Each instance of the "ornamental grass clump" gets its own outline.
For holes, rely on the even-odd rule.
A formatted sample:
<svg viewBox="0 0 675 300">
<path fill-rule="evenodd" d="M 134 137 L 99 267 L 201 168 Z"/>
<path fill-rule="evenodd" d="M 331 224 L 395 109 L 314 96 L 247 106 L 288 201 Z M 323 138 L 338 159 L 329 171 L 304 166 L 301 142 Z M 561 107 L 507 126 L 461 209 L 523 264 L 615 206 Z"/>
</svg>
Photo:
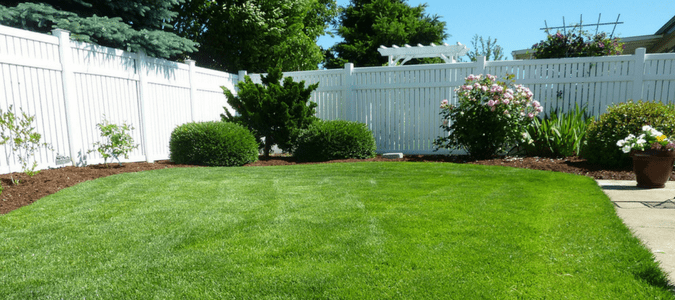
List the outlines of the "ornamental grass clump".
<svg viewBox="0 0 675 300">
<path fill-rule="evenodd" d="M 523 135 L 524 141 L 522 147 L 527 156 L 555 157 L 558 158 L 578 155 L 585 140 L 587 127 L 593 122 L 594 118 L 588 114 L 585 107 L 581 108 L 576 105 L 574 110 L 567 112 L 562 112 L 557 110 L 541 119 L 535 117 L 532 123 L 528 126 L 526 131 Z"/>
<path fill-rule="evenodd" d="M 458 105 L 450 105 L 446 99 L 441 102 L 441 114 L 443 121 L 442 128 L 450 134 L 439 137 L 433 142 L 436 150 L 441 148 L 466 150 L 472 157 L 480 159 L 489 158 L 518 145 L 521 141 L 526 128 L 543 109 L 539 102 L 533 99 L 533 93 L 527 88 L 514 82 L 512 74 L 498 81 L 496 76 L 489 75 L 469 75 L 466 79 L 465 84 L 455 90 L 458 97 Z"/>
</svg>

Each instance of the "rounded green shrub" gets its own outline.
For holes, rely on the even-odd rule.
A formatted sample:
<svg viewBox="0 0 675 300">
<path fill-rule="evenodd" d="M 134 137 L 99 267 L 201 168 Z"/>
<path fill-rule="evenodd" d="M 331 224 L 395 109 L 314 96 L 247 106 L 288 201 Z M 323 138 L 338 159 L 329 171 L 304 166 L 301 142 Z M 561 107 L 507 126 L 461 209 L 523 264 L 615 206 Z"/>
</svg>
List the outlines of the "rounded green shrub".
<svg viewBox="0 0 675 300">
<path fill-rule="evenodd" d="M 175 163 L 182 164 L 213 166 L 240 166 L 258 160 L 258 144 L 252 133 L 247 129 L 237 124 L 226 122 L 193 122 L 181 125 L 174 129 L 171 135 L 169 144 L 170 150 L 170 160 Z"/>
<path fill-rule="evenodd" d="M 372 133 L 365 124 L 355 122 L 340 120 L 332 121 L 317 121 L 299 135 L 294 155 L 298 160 L 305 161 L 323 161 L 337 159 L 347 159 L 354 158 L 361 159 L 374 157 L 376 148 L 375 140 Z"/>
<path fill-rule="evenodd" d="M 582 147 L 581 156 L 585 158 L 590 162 L 606 167 L 615 168 L 625 168 L 631 166 L 632 161 L 629 155 L 622 152 L 616 142 L 625 138 L 630 134 L 638 135 L 644 125 L 650 125 L 668 136 L 672 136 L 675 132 L 675 109 L 660 102 L 629 101 L 608 107 L 606 112 L 588 126 L 586 134 L 586 144 Z"/>
</svg>

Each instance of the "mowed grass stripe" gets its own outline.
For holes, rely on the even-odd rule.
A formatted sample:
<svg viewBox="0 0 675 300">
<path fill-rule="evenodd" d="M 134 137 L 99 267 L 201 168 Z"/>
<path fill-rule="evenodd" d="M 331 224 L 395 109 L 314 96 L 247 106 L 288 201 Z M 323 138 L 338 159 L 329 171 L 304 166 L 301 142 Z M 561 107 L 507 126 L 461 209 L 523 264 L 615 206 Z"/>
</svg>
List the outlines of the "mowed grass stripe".
<svg viewBox="0 0 675 300">
<path fill-rule="evenodd" d="M 575 175 L 501 167 L 428 163 L 385 163 L 327 164 L 253 168 L 196 168 L 172 169 L 117 175 L 79 184 L 0 217 L 0 295 L 7 299 L 46 298 L 137 298 L 352 299 L 567 298 L 619 299 L 644 298 L 674 299 L 651 253 L 634 238 L 616 215 L 609 201 L 592 179 Z"/>
</svg>

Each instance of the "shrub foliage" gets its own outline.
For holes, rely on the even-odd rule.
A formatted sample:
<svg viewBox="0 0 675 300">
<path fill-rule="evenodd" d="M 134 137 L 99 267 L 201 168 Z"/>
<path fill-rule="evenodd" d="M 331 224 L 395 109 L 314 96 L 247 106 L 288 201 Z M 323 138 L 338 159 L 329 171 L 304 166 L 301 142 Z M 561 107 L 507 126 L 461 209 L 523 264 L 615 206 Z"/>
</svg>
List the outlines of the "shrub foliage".
<svg viewBox="0 0 675 300">
<path fill-rule="evenodd" d="M 236 97 L 227 87 L 221 87 L 228 99 L 228 104 L 239 114 L 234 116 L 225 107 L 225 114 L 220 115 L 224 121 L 231 121 L 242 125 L 250 130 L 258 140 L 264 151 L 264 156 L 268 158 L 272 146 L 276 144 L 284 151 L 290 152 L 294 144 L 294 137 L 298 135 L 298 131 L 306 128 L 317 119 L 314 115 L 317 104 L 309 101 L 312 92 L 318 87 L 318 83 L 305 87 L 305 81 L 296 82 L 290 77 L 284 78 L 282 86 L 281 81 L 283 75 L 280 68 L 271 68 L 267 76 L 262 75 L 262 84 L 254 84 L 248 75 L 243 82 L 238 83 L 239 92 Z"/>
<path fill-rule="evenodd" d="M 170 160 L 176 163 L 181 164 L 203 165 L 210 166 L 239 166 L 258 160 L 258 145 L 253 135 L 245 128 L 237 124 L 226 122 L 194 122 L 181 125 L 174 129 L 170 138 Z"/>
<path fill-rule="evenodd" d="M 548 34 L 546 39 L 532 46 L 534 59 L 558 58 L 600 56 L 621 55 L 623 51 L 624 45 L 620 39 L 610 37 L 605 33 L 600 33 L 592 35 L 579 29 L 580 30 L 571 30 L 565 34 L 558 32 L 555 34 Z"/>
<path fill-rule="evenodd" d="M 375 156 L 376 147 L 375 140 L 372 133 L 365 124 L 356 122 L 340 120 L 332 121 L 319 121 L 310 126 L 307 130 L 303 131 L 298 138 L 297 147 L 294 152 L 294 156 L 299 160 L 306 161 L 323 161 L 335 159 L 346 159 L 355 158 L 359 159 L 370 158 Z"/>
<path fill-rule="evenodd" d="M 97 149 L 88 151 L 88 153 L 97 152 L 104 158 L 104 164 L 108 167 L 108 159 L 116 160 L 121 167 L 120 155 L 127 159 L 129 158 L 128 154 L 134 149 L 138 148 L 138 144 L 134 144 L 133 137 L 128 133 L 135 129 L 132 125 L 124 123 L 120 125 L 108 122 L 104 114 L 102 122 L 97 124 L 98 129 L 99 128 L 102 141 L 97 141 L 92 145 Z"/>
<path fill-rule="evenodd" d="M 437 138 L 434 142 L 435 148 L 464 149 L 472 156 L 480 159 L 489 158 L 516 146 L 522 139 L 525 128 L 542 109 L 538 101 L 534 100 L 532 92 L 527 88 L 521 85 L 516 85 L 511 74 L 503 80 L 498 80 L 494 75 L 485 75 L 469 75 L 466 79 L 465 84 L 456 89 L 458 100 L 457 105 L 450 105 L 447 99 L 441 102 L 441 116 L 444 123 L 440 126 L 449 134 Z"/>
<path fill-rule="evenodd" d="M 629 101 L 608 107 L 606 113 L 602 114 L 599 119 L 590 124 L 587 131 L 587 143 L 582 149 L 582 156 L 590 162 L 607 167 L 625 168 L 630 166 L 632 161 L 629 155 L 622 152 L 616 143 L 631 134 L 638 135 L 644 125 L 650 125 L 668 136 L 675 134 L 675 109 L 660 102 Z"/>
<path fill-rule="evenodd" d="M 54 150 L 50 144 L 40 142 L 42 135 L 36 132 L 33 123 L 35 116 L 29 116 L 20 109 L 20 114 L 14 112 L 11 104 L 6 112 L 0 109 L 0 145 L 8 145 L 12 152 L 6 150 L 7 162 L 8 166 L 12 153 L 16 155 L 21 165 L 23 172 L 31 177 L 38 173 L 35 169 L 37 166 L 37 161 L 33 161 L 33 164 L 30 164 L 30 160 L 34 157 L 35 153 L 41 148 L 49 150 Z M 11 179 L 14 184 L 18 184 L 18 180 L 14 180 L 12 175 L 10 175 Z"/>
</svg>

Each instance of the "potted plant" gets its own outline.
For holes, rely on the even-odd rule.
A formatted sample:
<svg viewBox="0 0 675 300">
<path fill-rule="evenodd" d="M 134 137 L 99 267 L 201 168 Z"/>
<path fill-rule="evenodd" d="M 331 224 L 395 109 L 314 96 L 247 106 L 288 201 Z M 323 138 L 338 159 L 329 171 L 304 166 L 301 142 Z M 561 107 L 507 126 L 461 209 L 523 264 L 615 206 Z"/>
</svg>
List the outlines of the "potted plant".
<svg viewBox="0 0 675 300">
<path fill-rule="evenodd" d="M 670 177 L 675 159 L 675 143 L 661 132 L 646 124 L 638 136 L 631 134 L 624 139 L 617 142 L 617 146 L 621 148 L 624 153 L 630 153 L 633 160 L 633 170 L 636 176 L 637 186 L 644 188 L 663 188 Z"/>
</svg>

